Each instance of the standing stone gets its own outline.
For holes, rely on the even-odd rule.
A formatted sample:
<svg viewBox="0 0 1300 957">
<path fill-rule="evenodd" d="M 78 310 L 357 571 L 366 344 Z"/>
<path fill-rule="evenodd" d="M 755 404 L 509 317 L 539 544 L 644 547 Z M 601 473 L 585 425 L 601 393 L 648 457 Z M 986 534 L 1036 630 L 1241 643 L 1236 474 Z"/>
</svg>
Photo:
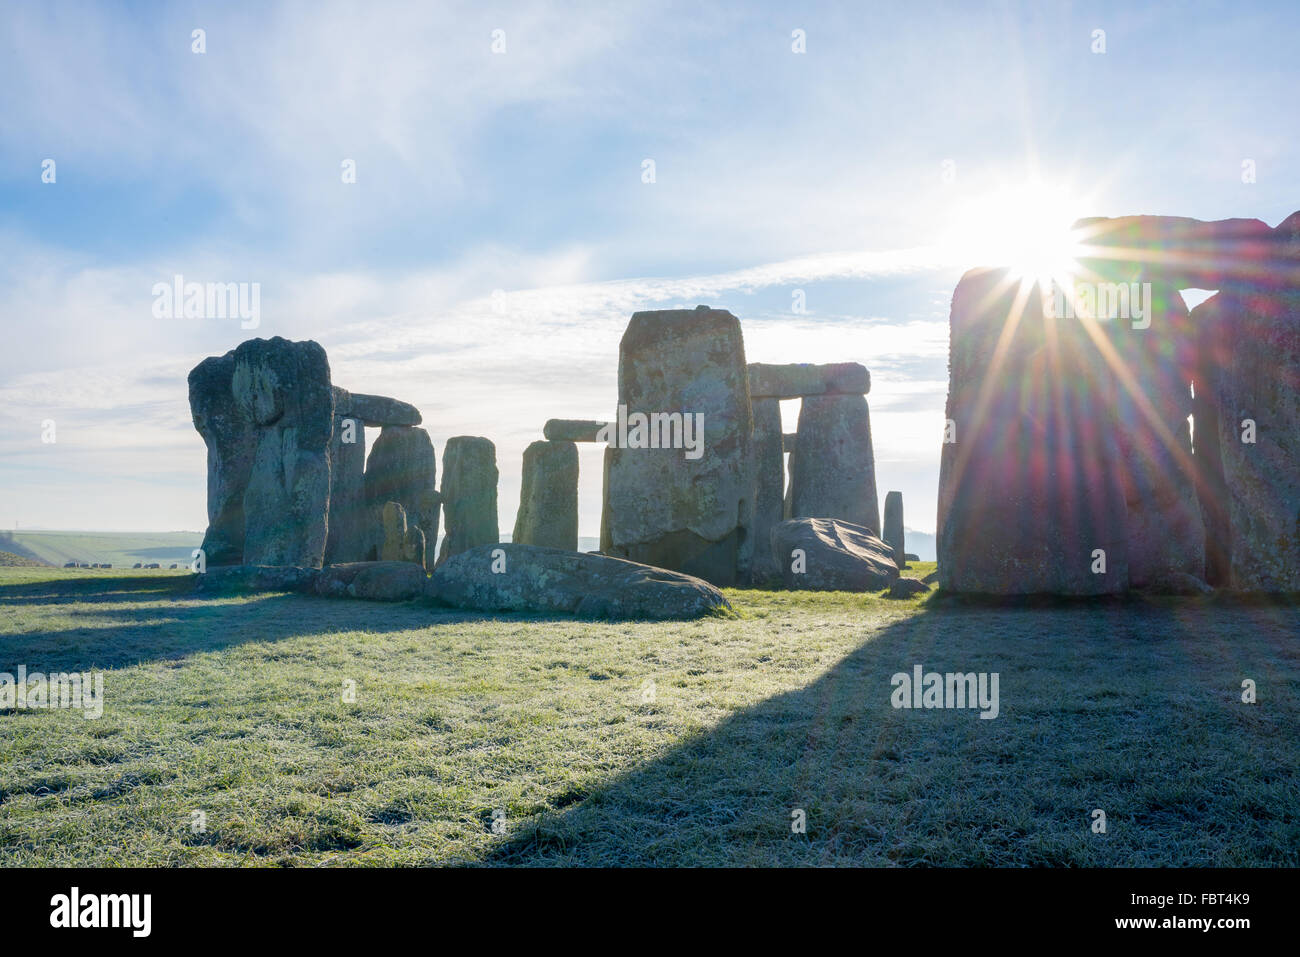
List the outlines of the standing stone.
<svg viewBox="0 0 1300 957">
<path fill-rule="evenodd" d="M 371 449 L 365 472 L 364 486 L 371 540 L 367 547 L 367 558 L 377 558 L 381 547 L 382 509 L 387 502 L 397 502 L 404 510 L 409 524 L 419 528 L 423 533 L 427 550 L 437 540 L 439 521 L 439 498 L 436 486 L 436 460 L 433 445 L 425 428 L 411 426 L 384 426 Z M 417 560 L 424 565 L 430 556 L 423 554 Z"/>
<path fill-rule="evenodd" d="M 1300 591 L 1300 286 L 1277 288 L 1226 288 L 1199 306 L 1193 316 L 1205 324 L 1212 338 L 1209 385 L 1219 409 L 1218 437 L 1230 540 L 1227 557 L 1232 588 L 1244 591 L 1273 592 Z M 1198 442 L 1203 430 L 1199 421 L 1196 427 Z"/>
<path fill-rule="evenodd" d="M 424 567 L 426 551 L 426 543 L 423 532 L 417 525 L 408 525 L 407 515 L 401 505 L 395 502 L 388 502 L 383 506 L 382 513 L 383 543 L 380 549 L 379 559 L 383 561 L 412 562 Z"/>
<path fill-rule="evenodd" d="M 249 565 L 281 565 L 320 567 L 324 557 L 330 484 L 329 445 L 333 422 L 333 399 L 328 362 L 324 350 L 314 341 L 294 342 L 278 337 L 245 341 L 235 349 L 231 389 L 240 414 L 257 429 L 257 445 L 243 500 L 244 524 L 243 563 Z"/>
<path fill-rule="evenodd" d="M 573 441 L 534 441 L 524 451 L 520 504 L 512 537 L 516 543 L 558 548 L 576 551 L 578 543 L 578 485 L 579 463 L 577 447 Z"/>
<path fill-rule="evenodd" d="M 365 455 L 365 428 L 363 420 L 350 411 L 352 397 L 347 391 L 334 386 L 335 412 L 330 442 L 331 483 L 325 564 L 336 564 L 366 560 L 370 537 L 364 489 Z"/>
<path fill-rule="evenodd" d="M 890 546 L 895 564 L 901 569 L 906 563 L 904 532 L 903 502 L 901 492 L 897 491 L 889 491 L 886 496 L 884 510 L 884 528 L 882 539 Z"/>
<path fill-rule="evenodd" d="M 244 499 L 259 440 L 254 426 L 242 413 L 235 401 L 232 386 L 236 354 L 232 351 L 222 356 L 203 359 L 188 376 L 189 398 L 194 426 L 203 438 L 207 448 L 207 493 L 208 525 L 202 544 L 208 566 L 239 565 L 243 560 L 245 528 Z"/>
<path fill-rule="evenodd" d="M 446 522 L 445 534 L 437 560 L 439 565 L 451 556 L 480 545 L 498 543 L 500 538 L 497 505 L 498 471 L 493 443 L 485 437 L 457 436 L 449 439 L 444 449 L 442 486 L 441 495 Z"/>
<path fill-rule="evenodd" d="M 754 424 L 754 455 L 756 472 L 753 535 L 756 544 L 753 561 L 753 578 L 755 582 L 761 582 L 779 575 L 781 570 L 768 546 L 772 528 L 783 520 L 784 457 L 780 405 L 779 400 L 774 398 L 752 399 L 752 409 Z"/>
<path fill-rule="evenodd" d="M 1205 577 L 1205 531 L 1196 491 L 1196 474 L 1188 418 L 1192 411 L 1191 383 L 1195 375 L 1195 340 L 1187 307 L 1175 288 L 1154 283 L 1146 315 L 1140 320 L 1118 316 L 1098 316 L 1099 328 L 1107 333 L 1124 376 L 1119 377 L 1114 402 L 1118 448 L 1122 465 L 1119 473 L 1126 500 L 1127 549 L 1130 585 L 1141 588 L 1159 587 L 1177 574 Z"/>
<path fill-rule="evenodd" d="M 954 291 L 950 323 L 950 380 L 946 416 L 949 421 L 941 458 L 937 544 L 940 587 L 953 592 L 1081 595 L 1122 592 L 1128 585 L 1126 509 L 1113 408 L 1117 385 L 1100 351 L 1078 320 L 1047 320 L 1038 289 L 1022 290 L 1020 282 L 1002 269 L 968 271 Z"/>
<path fill-rule="evenodd" d="M 802 400 L 797 430 L 796 447 L 790 459 L 790 517 L 839 519 L 867 527 L 876 535 L 881 528 L 874 472 L 874 462 L 867 400 L 862 394 L 809 395 Z"/>
<path fill-rule="evenodd" d="M 686 573 L 723 586 L 749 579 L 754 543 L 752 533 L 754 501 L 753 421 L 740 321 L 729 312 L 701 306 L 694 310 L 647 311 L 634 314 L 620 343 L 619 410 L 614 446 L 607 451 L 601 550 L 605 554 Z M 702 445 L 698 453 L 682 448 L 665 448 L 662 433 L 670 415 L 702 427 Z M 641 419 L 657 414 L 648 426 Z"/>
</svg>

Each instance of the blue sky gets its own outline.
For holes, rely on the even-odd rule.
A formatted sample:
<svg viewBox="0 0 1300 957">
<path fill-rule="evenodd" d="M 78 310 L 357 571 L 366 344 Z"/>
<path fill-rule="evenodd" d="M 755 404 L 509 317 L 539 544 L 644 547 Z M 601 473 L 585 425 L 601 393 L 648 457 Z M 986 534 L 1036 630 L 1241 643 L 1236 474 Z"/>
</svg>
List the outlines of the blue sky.
<svg viewBox="0 0 1300 957">
<path fill-rule="evenodd" d="M 522 450 L 549 417 L 608 416 L 616 399 L 617 344 L 632 310 L 712 303 L 742 318 L 749 361 L 863 361 L 871 370 L 878 487 L 903 490 L 909 527 L 932 530 L 945 385 L 947 303 L 960 272 L 995 255 L 985 198 L 1035 179 L 1066 192 L 1077 215 L 1165 214 L 1258 217 L 1274 225 L 1300 205 L 1300 62 L 1293 53 L 1300 15 L 1293 3 L 943 4 L 104 4 L 5 5 L 0 19 L 0 417 L 0 524 L 65 528 L 198 529 L 205 525 L 204 448 L 189 420 L 184 374 L 252 334 L 316 339 L 327 349 L 337 384 L 402 397 L 420 406 L 439 452 L 448 435 L 485 434 L 498 443 L 502 530 L 513 526 Z M 251 334 L 229 319 L 155 319 L 150 289 L 178 272 L 190 280 L 261 283 L 262 324 Z M 582 456 L 582 535 L 598 532 L 599 449 Z M 356 160 L 357 183 L 341 183 L 342 160 Z M 805 290 L 808 313 L 791 313 L 792 290 Z M 206 53 L 190 52 L 193 29 L 206 30 Z M 56 160 L 57 182 L 41 182 L 43 160 Z M 1257 182 L 1242 183 L 1242 160 L 1255 161 Z M 53 419 L 58 441 L 41 443 L 43 421 Z M 642 160 L 655 160 L 655 183 L 642 183 Z M 792 30 L 805 31 L 806 53 L 792 52 Z M 504 30 L 505 53 L 492 52 L 492 31 Z M 1092 52 L 1097 29 L 1105 30 L 1105 53 Z"/>
</svg>

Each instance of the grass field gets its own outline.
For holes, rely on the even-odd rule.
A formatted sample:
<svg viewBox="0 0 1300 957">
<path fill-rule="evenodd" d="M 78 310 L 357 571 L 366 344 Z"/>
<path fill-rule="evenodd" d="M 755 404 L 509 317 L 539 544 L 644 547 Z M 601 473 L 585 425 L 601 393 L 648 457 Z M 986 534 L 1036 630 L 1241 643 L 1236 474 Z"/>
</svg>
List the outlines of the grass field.
<svg viewBox="0 0 1300 957">
<path fill-rule="evenodd" d="M 1003 608 L 923 598 L 898 603 L 873 595 L 730 591 L 737 617 L 688 623 L 624 624 L 512 615 L 489 619 L 416 603 L 387 605 L 277 594 L 197 601 L 177 573 L 0 568 L 0 671 L 104 671 L 105 708 L 99 721 L 68 711 L 0 711 L 0 862 L 11 865 L 504 865 L 1295 865 L 1300 862 L 1300 612 L 1293 605 L 1178 599 Z M 927 670 L 1000 673 L 1000 715 L 983 721 L 974 710 L 894 710 L 890 677 L 918 664 Z M 1247 677 L 1258 683 L 1258 704 L 1240 702 Z M 1105 810 L 1107 833 L 1091 833 L 1090 813 Z M 791 832 L 796 809 L 806 814 L 806 834 Z M 346 682 L 355 682 L 356 702 L 342 700 Z"/>
<path fill-rule="evenodd" d="M 160 532 L 156 533 L 36 530 L 32 531 L 0 531 L 0 549 L 59 567 L 70 561 L 85 563 L 111 563 L 116 567 L 129 569 L 137 562 L 144 564 L 156 562 L 166 567 L 173 563 L 186 567 L 190 563 L 193 550 L 203 542 L 203 532 Z"/>
</svg>

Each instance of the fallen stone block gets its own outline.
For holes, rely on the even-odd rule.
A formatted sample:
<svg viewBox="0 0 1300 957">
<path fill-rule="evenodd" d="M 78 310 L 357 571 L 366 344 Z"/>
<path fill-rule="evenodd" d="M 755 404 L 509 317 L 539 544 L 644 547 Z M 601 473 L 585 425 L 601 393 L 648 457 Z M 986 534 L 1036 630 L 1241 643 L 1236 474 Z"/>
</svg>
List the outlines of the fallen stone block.
<svg viewBox="0 0 1300 957">
<path fill-rule="evenodd" d="M 899 577 L 899 569 L 892 559 L 892 550 L 867 527 L 834 519 L 804 518 L 782 522 L 771 530 L 771 544 L 775 560 L 780 564 L 785 585 L 789 589 L 806 590 L 873 591 L 886 588 Z"/>
<path fill-rule="evenodd" d="M 641 620 L 689 619 L 731 609 L 722 593 L 700 578 L 602 555 L 511 543 L 480 546 L 452 556 L 438 566 L 429 582 L 428 593 L 439 601 L 458 608 L 489 612 L 565 613 L 588 617 Z"/>
</svg>

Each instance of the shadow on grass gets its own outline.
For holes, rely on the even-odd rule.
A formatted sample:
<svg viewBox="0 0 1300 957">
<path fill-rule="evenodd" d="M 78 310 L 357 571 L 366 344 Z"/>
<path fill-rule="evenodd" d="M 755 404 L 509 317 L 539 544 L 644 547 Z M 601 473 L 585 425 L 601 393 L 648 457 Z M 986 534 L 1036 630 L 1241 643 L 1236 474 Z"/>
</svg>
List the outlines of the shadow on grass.
<svg viewBox="0 0 1300 957">
<path fill-rule="evenodd" d="M 667 866 L 768 865 L 1216 866 L 1300 863 L 1300 786 L 1294 728 L 1300 725 L 1300 616 L 1291 606 L 1218 606 L 1108 600 L 1022 609 L 932 601 L 912 617 L 886 626 L 808 685 L 768 698 L 610 781 L 569 782 L 549 800 L 552 810 L 516 823 L 503 842 L 480 862 L 491 865 Z M 978 710 L 894 709 L 891 676 L 917 666 L 927 671 L 999 673 L 999 717 L 981 720 Z M 1242 676 L 1255 676 L 1272 697 L 1266 706 L 1246 706 L 1239 700 Z M 1108 834 L 1092 834 L 1090 814 L 1102 807 L 1111 821 Z M 657 706 L 644 704 L 629 720 L 654 724 Z M 791 827 L 802 815 L 805 834 Z"/>
<path fill-rule="evenodd" d="M 31 672 L 80 671 L 117 668 L 155 660 L 174 660 L 196 653 L 218 650 L 246 643 L 353 632 L 387 633 L 468 623 L 604 621 L 563 614 L 487 613 L 455 609 L 425 598 L 402 602 L 381 602 L 274 591 L 246 591 L 235 588 L 197 593 L 193 575 L 160 574 L 137 576 L 114 575 L 58 578 L 0 586 L 0 614 L 17 615 L 26 606 L 43 606 L 43 614 L 62 605 L 82 605 L 74 614 L 85 617 L 84 625 L 51 629 L 40 626 L 40 620 L 17 623 L 24 630 L 0 634 L 0 672 L 12 673 L 22 664 Z"/>
<path fill-rule="evenodd" d="M 258 593 L 233 600 L 197 595 L 190 575 L 70 577 L 0 587 L 0 614 L 18 616 L 23 606 L 41 606 L 44 614 L 64 603 L 82 605 L 74 614 L 84 618 L 84 625 L 49 629 L 41 627 L 39 618 L 29 623 L 19 619 L 17 627 L 32 629 L 0 635 L 0 672 L 12 672 L 21 664 L 31 672 L 80 671 L 117 668 L 154 660 L 172 660 L 251 642 L 276 641 L 292 637 L 361 631 L 379 633 L 421 628 L 450 617 L 433 615 L 417 603 L 385 604 L 282 593 Z"/>
</svg>

